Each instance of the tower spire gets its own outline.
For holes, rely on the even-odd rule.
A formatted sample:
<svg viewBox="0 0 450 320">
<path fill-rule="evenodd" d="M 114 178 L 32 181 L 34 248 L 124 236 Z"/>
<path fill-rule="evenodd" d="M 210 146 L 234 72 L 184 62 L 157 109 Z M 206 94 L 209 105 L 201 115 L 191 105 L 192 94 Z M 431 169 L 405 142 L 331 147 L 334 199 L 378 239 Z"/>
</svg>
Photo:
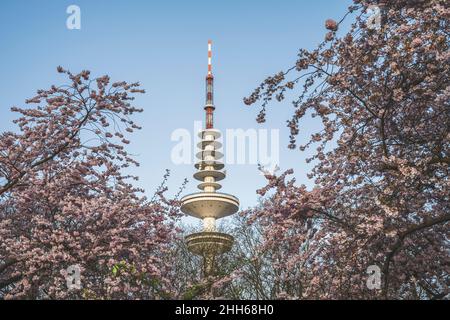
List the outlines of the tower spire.
<svg viewBox="0 0 450 320">
<path fill-rule="evenodd" d="M 208 40 L 208 75 L 212 75 L 212 41 L 210 40 Z"/>
<path fill-rule="evenodd" d="M 205 107 L 206 117 L 205 125 L 206 129 L 212 129 L 214 125 L 213 124 L 213 113 L 215 109 L 213 99 L 213 86 L 214 78 L 212 74 L 212 42 L 210 39 L 208 42 L 208 72 L 206 78 L 206 103 Z"/>
</svg>

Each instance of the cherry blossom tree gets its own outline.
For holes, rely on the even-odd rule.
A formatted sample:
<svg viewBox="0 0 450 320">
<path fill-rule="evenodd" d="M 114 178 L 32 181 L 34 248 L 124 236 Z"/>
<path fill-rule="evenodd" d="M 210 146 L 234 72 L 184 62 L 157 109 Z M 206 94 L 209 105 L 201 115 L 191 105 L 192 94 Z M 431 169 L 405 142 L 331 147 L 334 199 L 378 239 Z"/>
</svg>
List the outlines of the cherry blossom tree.
<svg viewBox="0 0 450 320">
<path fill-rule="evenodd" d="M 293 96 L 293 116 L 288 122 L 291 134 L 290 148 L 303 150 L 315 147 L 313 154 L 307 161 L 315 164 L 309 176 L 316 184 L 311 190 L 289 178 L 290 170 L 280 176 L 267 175 L 269 184 L 258 192 L 265 197 L 263 205 L 248 212 L 250 221 L 259 222 L 263 229 L 261 250 L 277 250 L 282 256 L 277 280 L 288 288 L 277 293 L 279 298 L 318 298 L 423 299 L 439 299 L 448 297 L 450 284 L 449 251 L 450 190 L 449 185 L 450 146 L 449 25 L 450 8 L 444 0 L 405 0 L 391 1 L 355 0 L 346 16 L 341 21 L 327 20 L 325 40 L 314 50 L 300 50 L 296 64 L 286 70 L 268 78 L 244 101 L 248 106 L 261 101 L 262 107 L 257 120 L 263 123 L 271 100 L 283 101 L 287 96 Z M 301 132 L 301 125 L 309 116 L 318 117 L 323 125 L 305 145 L 297 146 L 297 137 Z M 369 265 L 380 271 L 380 286 L 367 286 L 370 276 L 367 272 Z M 341 32 L 342 23 L 351 17 L 355 17 L 348 31 Z M 379 25 L 373 23 L 374 10 L 380 13 Z M 290 290 L 285 284 L 296 284 L 300 287 Z"/>
<path fill-rule="evenodd" d="M 137 83 L 117 82 L 111 83 L 108 76 L 92 79 L 88 70 L 75 75 L 59 66 L 58 71 L 69 78 L 69 84 L 38 91 L 36 96 L 28 100 L 29 108 L 11 108 L 21 116 L 15 121 L 19 128 L 18 133 L 4 132 L 0 137 L 0 298 L 11 299 L 108 299 L 169 298 L 172 293 L 166 274 L 170 272 L 170 262 L 164 257 L 177 233 L 174 224 L 178 218 L 178 202 L 165 198 L 167 173 L 162 184 L 151 200 L 141 195 L 142 190 L 131 185 L 138 178 L 124 173 L 127 167 L 138 164 L 126 151 L 129 134 L 141 128 L 130 118 L 143 110 L 132 105 L 135 94 L 144 92 Z M 66 285 L 69 267 L 80 270 L 80 288 Z"/>
</svg>

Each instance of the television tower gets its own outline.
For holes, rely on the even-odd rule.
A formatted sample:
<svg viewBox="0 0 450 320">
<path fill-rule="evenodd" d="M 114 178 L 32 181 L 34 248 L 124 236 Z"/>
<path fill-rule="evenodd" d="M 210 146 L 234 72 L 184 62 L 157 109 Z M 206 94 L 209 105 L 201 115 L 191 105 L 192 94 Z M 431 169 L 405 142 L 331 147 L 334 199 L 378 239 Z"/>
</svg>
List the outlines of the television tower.
<svg viewBox="0 0 450 320">
<path fill-rule="evenodd" d="M 208 72 L 206 78 L 206 103 L 204 108 L 206 116 L 205 123 L 205 128 L 199 132 L 200 141 L 197 145 L 200 151 L 195 156 L 200 160 L 194 165 L 198 171 L 192 176 L 199 181 L 198 187 L 201 191 L 196 193 L 190 194 L 181 199 L 181 211 L 186 214 L 203 220 L 203 231 L 186 236 L 185 241 L 189 251 L 203 258 L 203 276 L 213 275 L 215 271 L 215 261 L 217 256 L 227 252 L 231 249 L 234 239 L 231 235 L 216 231 L 216 220 L 236 213 L 239 209 L 239 200 L 235 196 L 224 193 L 216 192 L 222 187 L 218 182 L 225 178 L 224 163 L 219 160 L 224 156 L 219 150 L 223 146 L 217 139 L 221 136 L 220 131 L 214 128 L 213 115 L 215 108 L 213 100 L 213 86 L 214 78 L 212 72 L 212 49 L 211 51 L 212 42 L 208 40 Z"/>
</svg>

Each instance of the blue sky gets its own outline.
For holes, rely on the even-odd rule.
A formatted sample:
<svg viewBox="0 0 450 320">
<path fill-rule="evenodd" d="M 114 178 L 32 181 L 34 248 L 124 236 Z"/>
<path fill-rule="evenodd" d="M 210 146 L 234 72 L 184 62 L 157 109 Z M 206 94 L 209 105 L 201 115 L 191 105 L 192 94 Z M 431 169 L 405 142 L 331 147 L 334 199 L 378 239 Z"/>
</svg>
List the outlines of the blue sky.
<svg viewBox="0 0 450 320">
<path fill-rule="evenodd" d="M 139 81 L 148 92 L 136 100 L 136 104 L 144 108 L 144 113 L 138 116 L 138 122 L 144 128 L 132 137 L 130 148 L 142 165 L 132 171 L 140 177 L 140 184 L 150 195 L 160 182 L 166 168 L 172 171 L 169 186 L 174 193 L 185 177 L 191 179 L 186 192 L 195 191 L 196 182 L 191 178 L 194 171 L 193 165 L 174 165 L 171 160 L 171 151 L 175 144 L 170 138 L 172 132 L 179 127 L 193 131 L 194 121 L 203 120 L 204 86 L 207 64 L 207 39 L 213 39 L 213 70 L 215 78 L 216 127 L 223 131 L 228 128 L 280 129 L 280 169 L 294 168 L 299 183 L 312 184 L 305 176 L 311 166 L 305 163 L 306 156 L 297 150 L 287 150 L 288 132 L 284 124 L 293 112 L 289 102 L 274 104 L 268 113 L 268 121 L 261 126 L 254 121 L 259 109 L 246 107 L 242 101 L 265 77 L 293 65 L 299 48 L 313 49 L 325 36 L 324 21 L 328 18 L 341 19 L 351 1 L 333 0 L 294 0 L 272 1 L 257 0 L 197 1 L 111 1 L 3 0 L 0 5 L 0 130 L 14 130 L 11 120 L 16 117 L 8 110 L 13 105 L 24 106 L 24 100 L 34 94 L 36 89 L 45 88 L 52 84 L 60 84 L 63 79 L 56 72 L 56 66 L 60 65 L 75 72 L 88 68 L 96 77 L 107 73 L 114 80 Z M 223 183 L 223 191 L 240 197 L 243 209 L 257 203 L 256 189 L 264 186 L 265 180 L 259 173 L 255 165 L 228 165 L 227 178 Z M 81 30 L 67 30 L 66 25 L 66 8 L 73 3 L 81 8 Z M 310 120 L 302 122 L 299 141 L 305 141 L 318 126 L 317 122 Z"/>
</svg>

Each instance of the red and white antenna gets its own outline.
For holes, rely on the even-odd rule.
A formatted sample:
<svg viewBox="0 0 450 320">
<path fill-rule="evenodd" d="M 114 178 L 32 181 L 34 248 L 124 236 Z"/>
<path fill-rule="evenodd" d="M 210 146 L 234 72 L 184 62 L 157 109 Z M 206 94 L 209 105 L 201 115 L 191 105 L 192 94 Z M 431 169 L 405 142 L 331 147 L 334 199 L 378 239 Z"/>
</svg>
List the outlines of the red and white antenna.
<svg viewBox="0 0 450 320">
<path fill-rule="evenodd" d="M 210 39 L 208 42 L 208 75 L 212 75 L 212 42 Z"/>
<path fill-rule="evenodd" d="M 213 84 L 214 78 L 212 74 L 212 42 L 210 39 L 208 42 L 208 73 L 206 77 L 206 104 L 204 110 L 205 108 L 206 114 L 206 129 L 210 129 L 213 128 L 213 112 L 215 108 L 214 106 L 213 97 Z"/>
</svg>

